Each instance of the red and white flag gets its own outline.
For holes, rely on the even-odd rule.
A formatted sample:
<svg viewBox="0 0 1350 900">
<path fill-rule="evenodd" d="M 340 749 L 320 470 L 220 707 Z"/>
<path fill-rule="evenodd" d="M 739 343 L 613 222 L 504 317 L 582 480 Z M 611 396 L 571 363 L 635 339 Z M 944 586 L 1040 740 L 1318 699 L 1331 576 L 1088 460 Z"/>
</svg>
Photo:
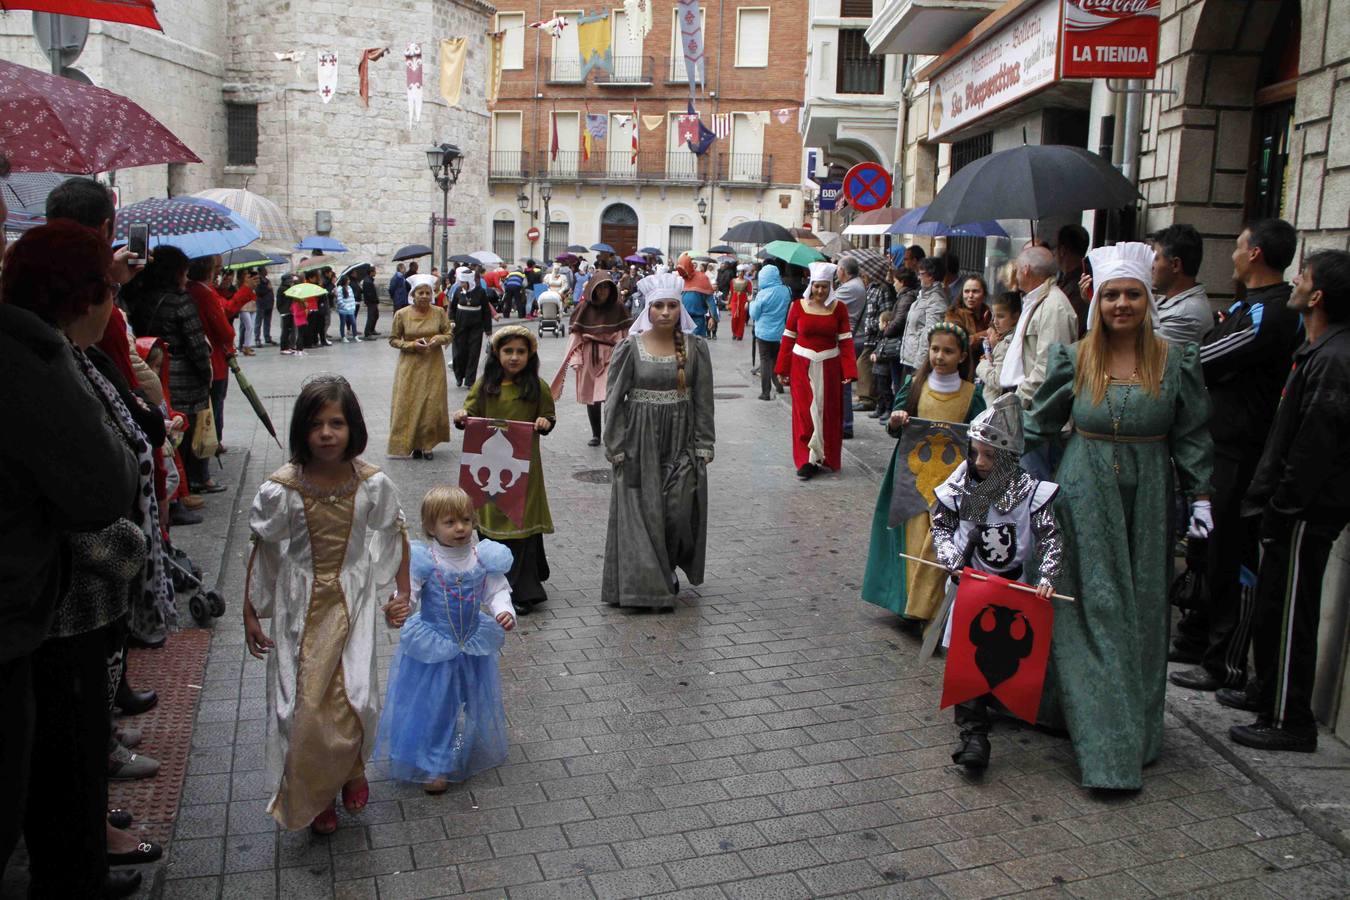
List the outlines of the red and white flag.
<svg viewBox="0 0 1350 900">
<path fill-rule="evenodd" d="M 535 423 L 471 417 L 466 420 L 460 470 L 459 485 L 469 496 L 478 510 L 490 502 L 519 527 L 524 518 Z"/>
<path fill-rule="evenodd" d="M 556 161 L 559 150 L 559 138 L 558 134 L 556 113 L 551 115 L 551 123 L 552 129 L 550 151 L 552 161 Z"/>
<path fill-rule="evenodd" d="M 558 16 L 547 20 L 543 20 L 530 23 L 528 27 L 547 31 L 555 38 L 561 38 L 564 31 L 569 24 L 569 20 L 564 16 Z"/>
<path fill-rule="evenodd" d="M 639 150 L 639 124 L 636 100 L 634 100 L 631 127 L 631 156 L 630 163 L 635 165 L 637 161 Z"/>
<path fill-rule="evenodd" d="M 732 114 L 728 113 L 719 113 L 714 115 L 714 130 L 715 134 L 718 139 L 725 139 L 730 136 L 732 128 Z"/>
</svg>

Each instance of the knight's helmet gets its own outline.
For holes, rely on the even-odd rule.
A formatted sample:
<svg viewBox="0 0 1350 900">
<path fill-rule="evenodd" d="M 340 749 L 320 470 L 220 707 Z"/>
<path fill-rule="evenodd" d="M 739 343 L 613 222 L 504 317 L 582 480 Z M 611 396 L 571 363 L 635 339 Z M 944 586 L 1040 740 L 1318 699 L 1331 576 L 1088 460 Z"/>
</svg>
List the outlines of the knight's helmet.
<svg viewBox="0 0 1350 900">
<path fill-rule="evenodd" d="M 1022 421 L 1022 407 L 1016 393 L 1004 393 L 994 403 L 972 421 L 969 430 L 969 438 L 1021 457 L 1024 451 L 1024 441 Z"/>
</svg>

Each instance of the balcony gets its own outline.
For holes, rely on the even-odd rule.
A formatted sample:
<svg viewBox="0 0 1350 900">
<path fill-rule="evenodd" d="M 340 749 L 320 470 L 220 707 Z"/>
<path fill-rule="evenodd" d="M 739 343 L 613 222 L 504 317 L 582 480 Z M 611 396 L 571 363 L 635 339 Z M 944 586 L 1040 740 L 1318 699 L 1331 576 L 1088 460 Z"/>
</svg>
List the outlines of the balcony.
<svg viewBox="0 0 1350 900">
<path fill-rule="evenodd" d="M 596 67 L 594 82 L 599 87 L 634 86 L 651 86 L 653 82 L 655 66 L 654 58 L 649 56 L 614 56 L 612 60 L 612 71 L 607 71 L 601 67 Z"/>
<path fill-rule="evenodd" d="M 555 156 L 548 151 L 492 151 L 489 161 L 489 179 L 496 181 L 522 181 L 546 177 L 557 183 L 578 182 L 588 184 L 634 184 L 694 185 L 712 182 L 728 185 L 763 186 L 772 182 L 772 156 L 761 154 L 725 154 L 697 156 L 685 148 L 671 151 L 640 151 L 635 162 L 629 150 L 596 151 L 586 160 L 580 151 L 559 151 Z"/>
<path fill-rule="evenodd" d="M 668 59 L 666 84 L 688 84 L 688 76 L 684 57 L 680 55 Z M 702 78 L 696 79 L 696 84 L 700 85 L 704 83 Z M 706 78 L 706 59 L 704 74 Z"/>
<path fill-rule="evenodd" d="M 552 57 L 549 62 L 549 69 L 546 81 L 547 84 L 582 84 L 586 81 L 581 70 L 581 62 L 579 58 L 571 57 Z"/>
<path fill-rule="evenodd" d="M 866 32 L 866 39 L 873 53 L 886 54 L 939 55 L 1003 4 L 1002 0 L 888 0 L 876 14 Z"/>
</svg>

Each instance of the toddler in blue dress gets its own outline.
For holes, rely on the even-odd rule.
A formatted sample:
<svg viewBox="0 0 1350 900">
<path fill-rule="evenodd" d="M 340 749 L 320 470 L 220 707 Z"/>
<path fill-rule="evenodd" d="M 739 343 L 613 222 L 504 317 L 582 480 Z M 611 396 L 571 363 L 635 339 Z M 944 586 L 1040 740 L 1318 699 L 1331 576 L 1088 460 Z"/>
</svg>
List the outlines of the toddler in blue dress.
<svg viewBox="0 0 1350 900">
<path fill-rule="evenodd" d="M 512 552 L 500 543 L 475 538 L 476 516 L 469 496 L 459 487 L 439 486 L 429 491 L 422 503 L 422 526 L 428 542 L 414 542 L 411 555 L 412 595 L 419 603 L 401 627 L 400 642 L 390 669 L 387 695 L 376 738 L 375 758 L 386 761 L 394 778 L 423 784 L 427 793 L 443 793 L 451 782 L 460 782 L 503 763 L 507 756 L 507 725 L 501 693 L 498 658 L 506 634 L 516 624 L 506 575 L 512 564 Z"/>
</svg>

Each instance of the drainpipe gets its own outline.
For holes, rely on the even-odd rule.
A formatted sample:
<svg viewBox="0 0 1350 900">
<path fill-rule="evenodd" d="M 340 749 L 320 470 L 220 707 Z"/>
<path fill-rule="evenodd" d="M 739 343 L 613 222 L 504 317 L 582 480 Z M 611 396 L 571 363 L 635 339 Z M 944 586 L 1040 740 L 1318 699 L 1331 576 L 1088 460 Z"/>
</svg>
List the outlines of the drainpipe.
<svg viewBox="0 0 1350 900">
<path fill-rule="evenodd" d="M 1124 102 L 1125 107 L 1121 151 L 1120 171 L 1131 183 L 1137 186 L 1138 181 L 1143 105 L 1143 83 L 1138 80 L 1129 80 L 1127 84 Z"/>
<path fill-rule="evenodd" d="M 720 41 L 718 51 L 716 73 L 716 85 L 714 101 L 714 114 L 720 107 L 722 62 L 724 55 L 726 33 L 725 28 L 725 0 L 719 0 L 718 24 Z M 716 199 L 717 169 L 715 159 L 709 161 L 713 164 L 710 182 L 710 201 L 707 221 L 704 225 L 707 238 L 704 248 L 713 246 L 712 234 Z M 761 140 L 761 160 L 763 153 L 763 145 Z M 725 155 L 730 156 L 729 152 Z"/>
</svg>

